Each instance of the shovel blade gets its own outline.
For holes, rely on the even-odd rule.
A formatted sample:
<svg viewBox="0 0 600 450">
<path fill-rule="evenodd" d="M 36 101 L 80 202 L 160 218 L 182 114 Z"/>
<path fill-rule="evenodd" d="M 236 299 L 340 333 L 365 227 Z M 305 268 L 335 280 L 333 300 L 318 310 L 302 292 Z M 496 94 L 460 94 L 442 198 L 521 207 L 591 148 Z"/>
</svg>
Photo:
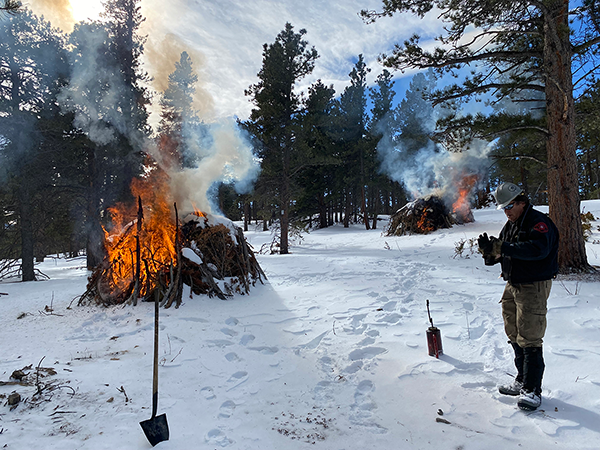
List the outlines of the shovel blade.
<svg viewBox="0 0 600 450">
<path fill-rule="evenodd" d="M 161 442 L 169 439 L 169 432 L 166 414 L 161 414 L 163 415 L 156 416 L 144 421 L 140 422 L 140 425 L 144 432 L 148 440 L 153 447 Z"/>
</svg>

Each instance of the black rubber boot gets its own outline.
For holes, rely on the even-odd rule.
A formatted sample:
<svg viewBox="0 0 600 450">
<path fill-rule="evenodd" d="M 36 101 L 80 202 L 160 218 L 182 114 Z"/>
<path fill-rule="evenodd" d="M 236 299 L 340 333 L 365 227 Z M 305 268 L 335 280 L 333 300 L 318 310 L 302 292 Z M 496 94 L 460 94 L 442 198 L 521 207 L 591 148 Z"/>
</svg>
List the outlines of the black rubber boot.
<svg viewBox="0 0 600 450">
<path fill-rule="evenodd" d="M 523 387 L 517 405 L 522 409 L 531 411 L 536 409 L 541 405 L 542 379 L 545 366 L 543 358 L 542 347 L 529 347 L 523 349 L 524 354 Z"/>
<path fill-rule="evenodd" d="M 543 358 L 542 347 L 528 347 L 523 349 L 524 356 L 523 373 L 523 390 L 530 392 L 534 392 L 539 395 L 542 390 L 541 388 L 543 375 L 545 367 Z"/>
<path fill-rule="evenodd" d="M 514 350 L 515 356 L 514 360 L 515 366 L 517 370 L 517 375 L 515 379 L 516 381 L 521 383 L 523 382 L 524 362 L 524 353 L 523 348 L 518 345 L 517 343 L 511 342 L 511 344 Z"/>
<path fill-rule="evenodd" d="M 504 395 L 516 396 L 519 395 L 521 390 L 523 386 L 523 377 L 524 357 L 524 353 L 522 348 L 518 344 L 509 341 L 513 348 L 515 355 L 514 362 L 517 370 L 517 374 L 515 378 L 511 383 L 502 385 L 498 387 L 499 392 Z"/>
</svg>

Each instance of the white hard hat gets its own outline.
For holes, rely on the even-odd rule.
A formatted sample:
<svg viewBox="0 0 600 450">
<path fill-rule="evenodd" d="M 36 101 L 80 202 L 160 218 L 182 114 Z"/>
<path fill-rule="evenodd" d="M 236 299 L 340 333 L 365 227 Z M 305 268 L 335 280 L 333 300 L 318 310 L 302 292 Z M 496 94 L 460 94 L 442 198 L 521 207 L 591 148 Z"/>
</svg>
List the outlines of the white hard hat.
<svg viewBox="0 0 600 450">
<path fill-rule="evenodd" d="M 502 209 L 513 201 L 518 196 L 524 192 L 519 186 L 509 182 L 507 182 L 500 185 L 493 194 L 496 200 L 497 205 L 497 209 Z"/>
</svg>

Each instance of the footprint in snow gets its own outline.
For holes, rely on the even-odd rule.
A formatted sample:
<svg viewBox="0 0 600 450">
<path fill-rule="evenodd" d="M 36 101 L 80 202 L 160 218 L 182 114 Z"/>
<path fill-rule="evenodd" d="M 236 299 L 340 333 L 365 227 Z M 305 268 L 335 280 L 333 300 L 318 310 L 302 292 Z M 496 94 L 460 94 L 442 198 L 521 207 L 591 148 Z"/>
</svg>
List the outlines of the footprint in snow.
<svg viewBox="0 0 600 450">
<path fill-rule="evenodd" d="M 227 383 L 231 384 L 232 386 L 225 390 L 228 392 L 236 388 L 244 383 L 248 380 L 248 372 L 244 371 L 238 371 L 231 375 L 229 379 L 228 378 Z"/>
<path fill-rule="evenodd" d="M 244 371 L 239 371 L 232 374 L 228 380 L 228 382 L 235 382 L 248 377 L 248 372 Z"/>
<path fill-rule="evenodd" d="M 249 334 L 242 336 L 242 338 L 240 340 L 240 344 L 245 346 L 249 343 L 255 340 L 255 336 L 250 334 Z"/>
<path fill-rule="evenodd" d="M 357 344 L 357 346 L 362 347 L 363 347 L 374 344 L 376 340 L 372 337 L 367 337 Z"/>
<path fill-rule="evenodd" d="M 364 347 L 366 348 L 359 349 L 352 351 L 349 355 L 349 359 L 352 361 L 362 360 L 367 359 L 371 359 L 379 355 L 387 352 L 387 349 L 379 347 Z"/>
<path fill-rule="evenodd" d="M 394 311 L 397 303 L 396 301 L 390 301 L 383 305 L 382 309 L 389 312 Z"/>
<path fill-rule="evenodd" d="M 354 424 L 368 428 L 371 431 L 378 434 L 383 434 L 387 432 L 386 428 L 372 421 L 373 411 L 377 410 L 377 405 L 371 397 L 371 393 L 375 390 L 375 386 L 371 380 L 363 380 L 358 385 L 355 391 L 354 398 L 354 404 L 351 405 L 352 413 L 349 418 Z"/>
<path fill-rule="evenodd" d="M 201 389 L 200 392 L 204 397 L 205 399 L 210 400 L 211 400 L 217 397 L 216 396 L 212 387 L 205 387 Z"/>
<path fill-rule="evenodd" d="M 239 356 L 234 352 L 230 352 L 225 355 L 225 358 L 230 362 L 239 361 L 241 360 Z"/>
<path fill-rule="evenodd" d="M 212 445 L 218 445 L 222 447 L 226 447 L 232 444 L 234 442 L 226 436 L 224 432 L 218 429 L 211 429 L 205 437 L 206 442 Z"/>
<path fill-rule="evenodd" d="M 226 418 L 230 418 L 234 411 L 236 407 L 236 405 L 233 401 L 229 400 L 226 400 L 220 407 L 220 411 L 218 417 L 226 419 Z"/>
<path fill-rule="evenodd" d="M 346 367 L 343 371 L 344 373 L 351 374 L 357 373 L 358 371 L 362 369 L 363 365 L 363 361 L 354 361 L 353 363 Z"/>
<path fill-rule="evenodd" d="M 272 355 L 278 352 L 279 348 L 274 346 L 274 347 L 263 346 L 261 347 L 248 347 L 249 350 L 260 352 L 260 353 L 268 355 Z"/>
<path fill-rule="evenodd" d="M 238 335 L 238 332 L 229 328 L 222 328 L 220 331 L 224 334 L 231 337 L 234 337 Z"/>
<path fill-rule="evenodd" d="M 401 320 L 401 316 L 400 315 L 396 313 L 391 313 L 393 314 L 388 314 L 377 320 L 378 323 L 385 323 L 394 324 L 400 321 Z"/>
<path fill-rule="evenodd" d="M 234 326 L 239 324 L 239 320 L 237 318 L 231 317 L 225 321 L 226 326 L 227 325 L 230 326 Z"/>
</svg>

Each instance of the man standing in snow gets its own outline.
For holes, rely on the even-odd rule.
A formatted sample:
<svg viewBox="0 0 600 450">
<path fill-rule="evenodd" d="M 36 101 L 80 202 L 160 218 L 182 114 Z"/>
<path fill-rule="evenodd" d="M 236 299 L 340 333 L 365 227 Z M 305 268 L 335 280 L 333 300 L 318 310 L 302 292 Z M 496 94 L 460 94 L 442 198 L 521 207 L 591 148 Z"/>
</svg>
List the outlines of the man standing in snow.
<svg viewBox="0 0 600 450">
<path fill-rule="evenodd" d="M 505 331 L 514 350 L 517 375 L 513 382 L 499 387 L 499 392 L 506 395 L 519 396 L 518 405 L 523 410 L 535 410 L 540 406 L 542 377 L 545 367 L 542 350 L 542 344 L 546 326 L 547 300 L 551 290 L 552 280 L 558 272 L 558 230 L 548 216 L 534 209 L 521 188 L 511 183 L 502 183 L 494 193 L 498 209 L 503 209 L 508 219 L 498 238 L 484 234 L 479 236 L 478 244 L 486 265 L 501 263 L 503 279 L 507 282 L 501 300 Z"/>
</svg>

